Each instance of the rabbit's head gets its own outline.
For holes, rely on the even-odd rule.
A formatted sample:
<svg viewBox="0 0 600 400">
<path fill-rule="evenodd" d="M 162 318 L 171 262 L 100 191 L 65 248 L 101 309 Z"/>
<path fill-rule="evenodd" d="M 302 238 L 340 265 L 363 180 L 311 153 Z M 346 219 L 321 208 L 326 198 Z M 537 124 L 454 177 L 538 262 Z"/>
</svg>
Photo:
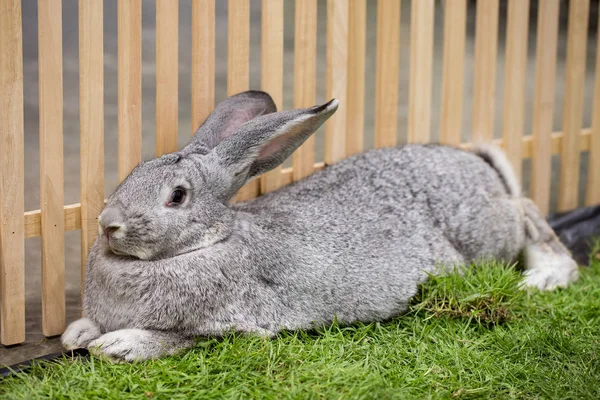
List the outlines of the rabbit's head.
<svg viewBox="0 0 600 400">
<path fill-rule="evenodd" d="M 190 143 L 181 151 L 165 155 L 138 165 L 109 198 L 106 206 L 99 218 L 100 241 L 116 254 L 144 259 L 165 258 L 206 247 L 225 239 L 233 229 L 235 214 L 228 206 L 229 200 L 247 181 L 278 166 L 336 111 L 338 102 L 333 100 L 323 105 L 306 109 L 278 112 L 270 96 L 264 92 L 248 91 L 231 97 L 219 104 L 199 129 Z"/>
</svg>

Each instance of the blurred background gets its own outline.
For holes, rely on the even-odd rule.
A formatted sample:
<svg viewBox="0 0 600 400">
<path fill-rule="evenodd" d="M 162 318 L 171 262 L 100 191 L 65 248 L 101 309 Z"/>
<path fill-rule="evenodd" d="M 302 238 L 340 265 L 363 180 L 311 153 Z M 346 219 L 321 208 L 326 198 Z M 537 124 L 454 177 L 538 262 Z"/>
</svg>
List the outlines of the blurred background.
<svg viewBox="0 0 600 400">
<path fill-rule="evenodd" d="M 65 204 L 79 203 L 79 107 L 78 0 L 63 0 L 64 136 Z M 22 3 L 25 118 L 25 209 L 40 209 L 39 182 L 39 138 L 37 2 L 28 0 Z M 117 183 L 117 0 L 104 0 L 105 194 L 110 195 Z M 41 333 L 41 302 L 40 237 L 26 240 L 26 284 L 27 344 L 10 348 L 0 347 L 0 363 L 10 363 L 61 349 L 57 339 L 45 339 Z M 144 0 L 142 37 L 143 159 L 153 158 L 155 151 L 156 84 L 155 79 L 155 0 Z M 190 138 L 191 80 L 191 0 L 179 0 L 179 146 L 183 147 Z M 367 33 L 365 91 L 365 149 L 372 148 L 375 100 L 377 0 L 367 0 Z M 400 39 L 400 64 L 398 124 L 399 143 L 405 143 L 408 121 L 409 60 L 410 52 L 410 0 L 402 0 Z M 79 317 L 80 271 L 80 231 L 65 233 L 66 258 L 67 323 Z M 435 15 L 432 108 L 432 141 L 438 141 L 441 97 L 444 9 L 441 0 L 437 0 Z M 227 0 L 216 0 L 216 31 L 215 99 L 218 103 L 227 96 Z M 470 140 L 474 63 L 475 0 L 468 2 L 464 92 L 463 141 Z M 583 127 L 591 127 L 591 120 L 599 0 L 591 0 L 589 20 Z M 284 0 L 284 109 L 293 108 L 294 0 Z M 561 131 L 567 35 L 568 0 L 561 2 L 554 126 L 554 131 Z M 250 89 L 260 89 L 261 29 L 261 0 L 250 0 Z M 506 18 L 507 0 L 501 0 L 496 85 L 495 136 L 499 138 L 502 131 L 502 116 Z M 529 30 L 526 98 L 526 135 L 531 133 L 532 102 L 535 84 L 534 76 L 536 43 L 535 39 L 538 1 L 531 0 Z M 318 0 L 317 102 L 325 102 L 326 20 L 326 0 Z M 557 155 L 553 160 L 553 195 L 551 199 L 551 210 L 555 210 L 559 167 Z M 584 152 L 581 163 L 580 200 L 584 199 L 587 157 Z M 323 159 L 324 136 L 322 128 L 317 134 L 317 161 Z M 523 183 L 528 187 L 530 169 L 529 162 L 524 160 Z"/>
</svg>

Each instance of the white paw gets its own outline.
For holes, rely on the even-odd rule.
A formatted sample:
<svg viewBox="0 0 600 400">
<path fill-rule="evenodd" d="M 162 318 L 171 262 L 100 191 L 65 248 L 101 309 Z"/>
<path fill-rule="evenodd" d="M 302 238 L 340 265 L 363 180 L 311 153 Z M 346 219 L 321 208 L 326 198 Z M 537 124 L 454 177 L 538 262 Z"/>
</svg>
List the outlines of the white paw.
<svg viewBox="0 0 600 400">
<path fill-rule="evenodd" d="M 579 274 L 577 264 L 568 254 L 558 254 L 552 251 L 542 250 L 536 246 L 531 246 L 526 249 L 527 264 L 527 268 L 522 286 L 527 287 L 534 287 L 543 290 L 552 290 L 558 287 L 566 287 L 572 282 L 577 281 Z"/>
<path fill-rule="evenodd" d="M 70 324 L 62 335 L 61 340 L 63 347 L 68 350 L 72 350 L 80 348 L 86 348 L 91 341 L 101 336 L 100 330 L 96 323 L 88 318 L 82 318 Z"/>
<path fill-rule="evenodd" d="M 193 340 L 181 339 L 169 336 L 166 333 L 161 336 L 150 331 L 138 329 L 123 329 L 107 333 L 90 343 L 88 347 L 91 353 L 97 356 L 104 356 L 114 362 L 125 362 L 142 361 L 157 358 L 168 355 L 173 355 L 190 346 L 193 345 Z"/>
</svg>

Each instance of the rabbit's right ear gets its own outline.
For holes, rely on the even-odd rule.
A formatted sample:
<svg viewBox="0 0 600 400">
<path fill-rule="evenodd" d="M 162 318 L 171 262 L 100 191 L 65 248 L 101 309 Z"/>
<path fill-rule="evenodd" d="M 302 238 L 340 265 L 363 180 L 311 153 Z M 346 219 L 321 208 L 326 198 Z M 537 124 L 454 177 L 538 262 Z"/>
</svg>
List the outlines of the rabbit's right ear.
<svg viewBox="0 0 600 400">
<path fill-rule="evenodd" d="M 276 106 L 270 95 L 265 92 L 259 91 L 247 91 L 232 96 L 218 104 L 202 125 L 197 130 L 192 140 L 186 148 L 187 152 L 206 154 L 224 140 L 235 133 L 243 124 L 258 116 L 272 113 L 276 111 Z"/>
<path fill-rule="evenodd" d="M 309 108 L 286 111 L 259 116 L 244 124 L 232 135 L 217 145 L 206 157 L 206 161 L 212 164 L 215 171 L 219 171 L 221 178 L 214 189 L 225 201 L 231 198 L 244 183 L 274 168 L 282 163 L 338 109 L 338 101 L 334 99 L 327 103 Z"/>
</svg>

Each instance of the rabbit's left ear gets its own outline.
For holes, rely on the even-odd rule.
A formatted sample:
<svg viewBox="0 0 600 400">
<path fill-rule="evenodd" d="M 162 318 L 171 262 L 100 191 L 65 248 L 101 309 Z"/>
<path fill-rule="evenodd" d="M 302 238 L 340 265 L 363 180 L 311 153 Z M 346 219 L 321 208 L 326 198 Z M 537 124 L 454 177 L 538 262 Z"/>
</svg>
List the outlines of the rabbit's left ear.
<svg viewBox="0 0 600 400">
<path fill-rule="evenodd" d="M 224 169 L 226 173 L 231 179 L 231 185 L 227 193 L 232 195 L 247 181 L 280 165 L 316 130 L 338 109 L 338 101 L 334 99 L 323 105 L 315 106 L 311 108 L 274 113 L 257 117 L 244 124 L 233 134 L 217 145 L 209 155 L 213 157 L 219 169 Z"/>
</svg>

